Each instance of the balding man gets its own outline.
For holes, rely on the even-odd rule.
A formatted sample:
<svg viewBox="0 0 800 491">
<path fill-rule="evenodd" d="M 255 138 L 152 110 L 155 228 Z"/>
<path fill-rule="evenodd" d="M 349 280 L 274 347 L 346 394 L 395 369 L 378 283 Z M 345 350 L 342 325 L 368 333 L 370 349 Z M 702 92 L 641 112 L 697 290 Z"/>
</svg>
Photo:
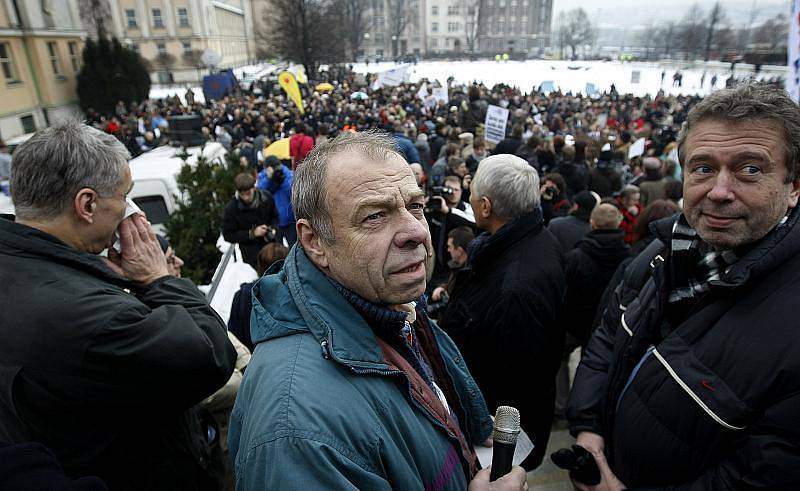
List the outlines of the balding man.
<svg viewBox="0 0 800 491">
<path fill-rule="evenodd" d="M 442 326 L 458 345 L 487 400 L 490 411 L 503 404 L 519 408 L 523 428 L 533 439 L 536 448 L 522 464 L 528 471 L 540 465 L 545 452 L 552 422 L 555 393 L 555 375 L 559 366 L 564 339 L 564 329 L 557 320 L 564 294 L 563 258 L 559 243 L 544 226 L 540 201 L 538 172 L 521 158 L 511 155 L 494 155 L 483 160 L 472 183 L 470 200 L 477 226 L 487 231 L 470 244 L 468 263 L 456 276 L 448 306 L 441 318 Z"/>
<path fill-rule="evenodd" d="M 483 398 L 453 342 L 426 315 L 423 294 L 426 284 L 426 263 L 430 257 L 430 236 L 423 212 L 425 197 L 411 170 L 389 136 L 369 132 L 345 133 L 313 149 L 295 175 L 292 202 L 297 222 L 298 241 L 281 267 L 275 267 L 253 287 L 252 340 L 256 347 L 239 392 L 230 427 L 229 446 L 236 468 L 237 490 L 319 489 L 410 490 L 428 489 L 459 490 L 489 488 L 487 469 L 478 473 L 473 444 L 487 439 L 492 426 Z M 521 467 L 511 473 L 492 484 L 492 489 L 522 489 L 526 481 Z"/>
</svg>

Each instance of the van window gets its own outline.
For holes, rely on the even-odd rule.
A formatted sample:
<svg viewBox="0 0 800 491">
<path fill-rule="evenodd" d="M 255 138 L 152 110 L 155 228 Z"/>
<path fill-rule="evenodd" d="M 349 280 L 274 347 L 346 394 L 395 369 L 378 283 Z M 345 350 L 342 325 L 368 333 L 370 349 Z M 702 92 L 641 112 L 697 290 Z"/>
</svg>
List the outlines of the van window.
<svg viewBox="0 0 800 491">
<path fill-rule="evenodd" d="M 163 224 L 169 216 L 168 208 L 162 196 L 158 195 L 151 196 L 143 196 L 132 198 L 136 204 L 146 215 L 148 220 L 153 224 Z"/>
</svg>

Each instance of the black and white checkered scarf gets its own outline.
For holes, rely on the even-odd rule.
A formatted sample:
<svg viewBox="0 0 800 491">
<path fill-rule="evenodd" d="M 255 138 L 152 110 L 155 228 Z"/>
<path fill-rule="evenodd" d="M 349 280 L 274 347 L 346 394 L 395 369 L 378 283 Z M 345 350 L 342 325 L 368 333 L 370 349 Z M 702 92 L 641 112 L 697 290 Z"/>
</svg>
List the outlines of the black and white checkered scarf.
<svg viewBox="0 0 800 491">
<path fill-rule="evenodd" d="M 701 239 L 695 230 L 688 223 L 685 217 L 682 213 L 673 226 L 671 245 L 672 279 L 672 288 L 668 299 L 668 303 L 675 303 L 696 298 L 709 291 L 711 285 L 725 275 L 739 259 L 744 251 L 722 250 L 715 250 Z M 788 213 L 777 226 L 785 224 L 788 218 Z"/>
</svg>

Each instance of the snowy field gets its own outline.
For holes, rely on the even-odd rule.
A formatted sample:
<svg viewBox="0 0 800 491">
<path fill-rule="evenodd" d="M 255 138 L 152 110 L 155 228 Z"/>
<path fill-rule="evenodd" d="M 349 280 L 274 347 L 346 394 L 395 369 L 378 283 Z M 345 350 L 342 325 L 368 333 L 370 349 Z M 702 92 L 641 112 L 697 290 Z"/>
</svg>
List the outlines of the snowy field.
<svg viewBox="0 0 800 491">
<path fill-rule="evenodd" d="M 676 69 L 672 66 L 649 63 L 587 61 L 583 62 L 536 60 L 500 62 L 486 61 L 428 61 L 409 66 L 410 82 L 416 82 L 423 78 L 438 80 L 443 84 L 452 75 L 457 83 L 481 82 L 490 87 L 500 82 L 517 87 L 526 92 L 546 81 L 552 81 L 555 87 L 568 91 L 585 93 L 587 83 L 591 83 L 601 92 L 608 89 L 613 82 L 619 92 L 638 95 L 655 94 L 661 89 L 670 94 L 697 94 L 704 95 L 710 92 L 710 81 L 715 72 L 718 78 L 716 88 L 722 88 L 730 74 L 730 65 L 720 63 L 698 64 L 695 68 L 683 69 L 683 87 L 672 87 L 672 76 Z M 365 64 L 361 63 L 353 66 L 355 71 L 363 73 L 384 71 L 399 66 L 393 63 Z M 784 75 L 787 67 L 763 67 L 759 78 L 767 78 Z M 752 74 L 752 66 L 736 66 L 736 77 L 743 77 Z M 704 87 L 700 88 L 700 80 L 705 69 L 706 75 Z M 639 83 L 634 83 L 634 72 L 639 72 Z M 666 72 L 663 87 L 661 81 L 662 69 Z"/>
<path fill-rule="evenodd" d="M 661 89 L 670 94 L 694 94 L 705 95 L 711 91 L 710 80 L 715 73 L 718 77 L 716 88 L 722 88 L 730 74 L 730 65 L 716 62 L 698 63 L 691 68 L 682 69 L 683 77 L 683 87 L 672 87 L 672 76 L 676 69 L 674 65 L 663 65 L 655 63 L 584 61 L 560 61 L 538 60 L 500 62 L 485 60 L 481 61 L 425 61 L 408 67 L 411 83 L 424 79 L 439 80 L 443 85 L 451 75 L 457 83 L 482 82 L 490 87 L 498 83 L 505 83 L 528 92 L 544 82 L 550 82 L 560 90 L 585 93 L 587 84 L 593 84 L 599 92 L 608 90 L 613 82 L 620 93 L 632 93 L 639 96 L 656 93 Z M 401 65 L 388 63 L 354 64 L 354 71 L 362 73 L 374 73 L 391 69 Z M 183 100 L 186 87 L 169 88 L 154 86 L 150 92 L 150 98 L 162 98 L 176 94 Z M 787 67 L 765 66 L 758 78 L 784 77 Z M 255 73 L 268 66 L 267 64 L 242 67 L 234 71 L 238 77 Z M 736 65 L 736 77 L 752 76 L 753 67 L 749 65 Z M 204 102 L 202 88 L 195 86 L 193 90 L 197 101 Z M 707 74 L 702 89 L 700 82 L 704 70 Z M 662 86 L 661 80 L 662 70 L 666 72 Z"/>
</svg>

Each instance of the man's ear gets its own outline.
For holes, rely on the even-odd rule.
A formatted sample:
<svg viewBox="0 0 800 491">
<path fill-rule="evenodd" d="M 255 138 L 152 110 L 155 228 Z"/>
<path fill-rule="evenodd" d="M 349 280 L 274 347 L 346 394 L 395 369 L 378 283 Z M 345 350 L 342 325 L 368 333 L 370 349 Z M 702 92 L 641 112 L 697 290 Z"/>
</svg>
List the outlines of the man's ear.
<svg viewBox="0 0 800 491">
<path fill-rule="evenodd" d="M 73 209 L 79 221 L 91 224 L 94 220 L 94 215 L 97 209 L 99 196 L 95 191 L 89 188 L 82 188 L 76 193 L 73 203 Z"/>
<path fill-rule="evenodd" d="M 480 199 L 480 208 L 479 212 L 481 217 L 487 219 L 491 216 L 492 212 L 492 205 L 491 201 L 488 197 L 484 196 Z"/>
<path fill-rule="evenodd" d="M 313 263 L 321 269 L 327 269 L 329 264 L 321 239 L 317 233 L 313 230 L 307 219 L 301 219 L 296 222 L 296 228 L 298 239 L 304 250 Z"/>
<path fill-rule="evenodd" d="M 791 209 L 797 206 L 798 200 L 800 196 L 800 177 L 791 182 L 791 189 L 789 194 L 788 207 Z"/>
</svg>

